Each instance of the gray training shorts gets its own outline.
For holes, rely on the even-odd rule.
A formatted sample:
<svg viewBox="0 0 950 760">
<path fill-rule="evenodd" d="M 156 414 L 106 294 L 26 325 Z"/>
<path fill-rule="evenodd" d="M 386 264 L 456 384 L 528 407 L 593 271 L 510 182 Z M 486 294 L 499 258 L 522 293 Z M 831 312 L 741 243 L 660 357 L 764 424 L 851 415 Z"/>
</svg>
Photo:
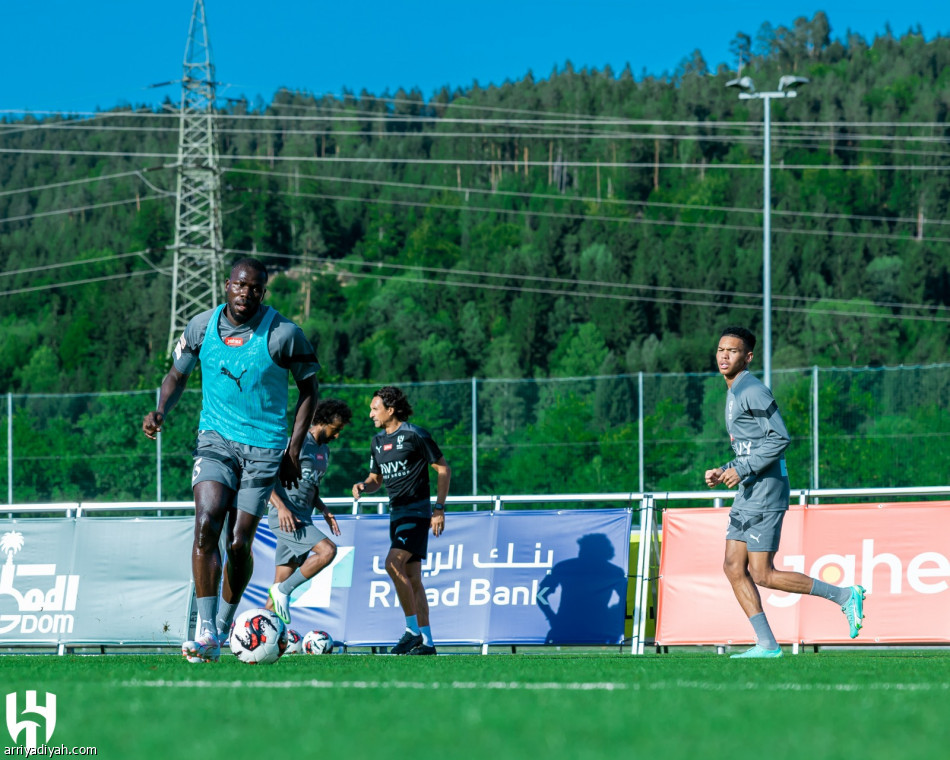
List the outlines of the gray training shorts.
<svg viewBox="0 0 950 760">
<path fill-rule="evenodd" d="M 729 526 L 727 530 L 726 539 L 740 541 L 747 544 L 747 550 L 751 552 L 776 552 L 779 547 L 783 520 L 787 510 L 767 511 L 746 511 L 733 507 L 729 513 Z"/>
<path fill-rule="evenodd" d="M 292 532 L 288 532 L 276 527 L 270 526 L 276 539 L 275 565 L 301 565 L 316 544 L 329 537 L 320 530 L 313 522 L 303 525 Z"/>
<path fill-rule="evenodd" d="M 219 482 L 236 492 L 235 506 L 240 510 L 261 518 L 266 513 L 269 497 L 276 483 L 284 450 L 256 447 L 230 441 L 214 431 L 200 430 L 193 456 L 192 486 L 205 481 Z"/>
</svg>

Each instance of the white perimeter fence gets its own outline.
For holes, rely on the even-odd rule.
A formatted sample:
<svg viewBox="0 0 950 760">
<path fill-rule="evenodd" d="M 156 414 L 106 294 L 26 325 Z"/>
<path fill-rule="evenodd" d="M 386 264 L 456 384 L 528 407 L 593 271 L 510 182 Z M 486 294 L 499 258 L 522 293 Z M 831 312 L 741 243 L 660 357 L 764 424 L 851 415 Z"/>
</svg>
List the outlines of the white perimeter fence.
<svg viewBox="0 0 950 760">
<path fill-rule="evenodd" d="M 494 495 L 452 496 L 448 498 L 449 522 L 453 511 L 516 510 L 543 507 L 555 509 L 618 507 L 631 508 L 635 514 L 630 539 L 638 543 L 637 555 L 628 570 L 628 584 L 633 583 L 632 609 L 627 608 L 632 620 L 628 652 L 642 655 L 647 644 L 647 625 L 651 610 L 656 611 L 659 569 L 662 510 L 703 503 L 722 508 L 735 492 L 709 491 L 646 493 L 639 492 L 530 495 Z M 95 531 L 94 523 L 104 519 L 134 516 L 152 519 L 186 514 L 194 509 L 193 502 L 174 502 L 55 503 L 6 506 L 0 512 L 0 532 L 15 525 L 25 518 L 61 517 L 72 518 Z M 792 500 L 804 505 L 818 503 L 920 501 L 950 497 L 950 486 L 926 487 L 821 489 L 798 489 L 791 492 Z M 387 506 L 386 498 L 369 496 L 357 502 L 349 498 L 328 498 L 323 500 L 336 513 L 385 513 Z M 0 551 L 6 552 L 8 565 L 16 548 L 12 539 L 0 546 Z M 155 645 L 158 641 L 145 637 L 140 640 L 124 640 L 123 645 Z M 190 593 L 180 612 L 183 622 L 192 613 Z M 154 551 L 167 554 L 168 546 L 155 546 Z M 57 648 L 61 654 L 65 651 L 67 644 L 60 643 Z"/>
</svg>

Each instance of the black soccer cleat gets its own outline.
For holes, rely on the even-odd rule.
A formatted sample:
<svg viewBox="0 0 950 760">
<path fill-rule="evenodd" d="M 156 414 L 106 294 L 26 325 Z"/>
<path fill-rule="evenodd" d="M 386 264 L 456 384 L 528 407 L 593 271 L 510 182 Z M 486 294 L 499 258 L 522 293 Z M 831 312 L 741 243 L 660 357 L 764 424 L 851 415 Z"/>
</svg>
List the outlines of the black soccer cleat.
<svg viewBox="0 0 950 760">
<path fill-rule="evenodd" d="M 413 649 L 423 644 L 423 638 L 421 634 L 415 634 L 407 629 L 397 644 L 391 649 L 390 654 L 399 655 L 409 654 Z"/>
</svg>

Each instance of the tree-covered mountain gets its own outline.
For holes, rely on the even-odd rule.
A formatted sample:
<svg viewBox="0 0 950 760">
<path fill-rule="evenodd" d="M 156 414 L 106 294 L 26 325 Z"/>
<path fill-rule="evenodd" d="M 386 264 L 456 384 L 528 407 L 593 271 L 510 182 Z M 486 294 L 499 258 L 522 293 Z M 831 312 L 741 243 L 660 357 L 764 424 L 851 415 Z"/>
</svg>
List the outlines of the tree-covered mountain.
<svg viewBox="0 0 950 760">
<path fill-rule="evenodd" d="M 822 15 L 735 38 L 733 46 L 742 70 L 711 72 L 697 50 L 670 77 L 564 67 L 497 87 L 445 90 L 426 102 L 418 91 L 314 98 L 304 91 L 279 93 L 270 103 L 234 103 L 218 115 L 226 261 L 253 252 L 274 270 L 268 302 L 301 322 L 317 346 L 326 381 L 406 381 L 456 378 L 602 375 L 641 371 L 709 371 L 716 327 L 737 322 L 761 328 L 763 105 L 723 86 L 740 73 L 770 91 L 786 73 L 811 79 L 796 98 L 772 102 L 772 240 L 774 367 L 887 365 L 947 361 L 950 296 L 950 39 L 914 33 L 833 39 L 828 19 Z M 81 118 L 53 116 L 6 120 L 0 127 L 0 390 L 32 393 L 154 388 L 167 366 L 178 120 L 171 102 L 162 110 L 125 108 Z"/>
</svg>

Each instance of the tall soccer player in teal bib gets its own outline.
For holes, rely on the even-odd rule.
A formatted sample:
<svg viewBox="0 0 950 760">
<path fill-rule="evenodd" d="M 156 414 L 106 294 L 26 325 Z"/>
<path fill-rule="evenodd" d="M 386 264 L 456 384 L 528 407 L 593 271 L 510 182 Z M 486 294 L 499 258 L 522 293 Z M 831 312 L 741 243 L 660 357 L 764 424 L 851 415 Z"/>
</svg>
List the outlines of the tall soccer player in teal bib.
<svg viewBox="0 0 950 760">
<path fill-rule="evenodd" d="M 163 381 L 157 409 L 144 416 L 143 432 L 153 439 L 185 389 L 189 376 L 200 360 L 202 367 L 202 404 L 192 477 L 196 514 L 192 561 L 199 620 L 195 638 L 183 642 L 182 653 L 191 662 L 214 662 L 220 658 L 220 641 L 226 636 L 253 568 L 251 548 L 257 525 L 266 510 L 268 499 L 278 479 L 285 487 L 295 487 L 301 477 L 300 455 L 316 400 L 318 364 L 312 346 L 299 327 L 262 303 L 268 277 L 265 266 L 256 259 L 244 258 L 235 263 L 225 284 L 226 303 L 196 316 L 187 325 L 174 350 L 173 365 Z M 288 440 L 286 425 L 289 377 L 293 377 L 299 392 L 292 432 Z M 223 564 L 218 542 L 225 526 L 227 563 Z"/>
<path fill-rule="evenodd" d="M 773 563 L 779 546 L 782 524 L 789 505 L 790 488 L 784 454 L 790 442 L 790 437 L 771 390 L 748 371 L 756 342 L 755 336 L 745 327 L 726 327 L 720 336 L 716 354 L 717 366 L 727 385 L 725 421 L 735 457 L 730 462 L 705 471 L 705 482 L 710 488 L 722 484 L 737 491 L 729 517 L 723 568 L 741 607 L 750 621 L 756 640 L 756 645 L 732 658 L 778 658 L 783 654 L 764 613 L 758 587 L 826 598 L 839 605 L 849 624 L 850 638 L 856 638 L 863 624 L 863 603 L 866 591 L 862 586 L 838 587 L 797 572 L 778 570 Z"/>
</svg>

